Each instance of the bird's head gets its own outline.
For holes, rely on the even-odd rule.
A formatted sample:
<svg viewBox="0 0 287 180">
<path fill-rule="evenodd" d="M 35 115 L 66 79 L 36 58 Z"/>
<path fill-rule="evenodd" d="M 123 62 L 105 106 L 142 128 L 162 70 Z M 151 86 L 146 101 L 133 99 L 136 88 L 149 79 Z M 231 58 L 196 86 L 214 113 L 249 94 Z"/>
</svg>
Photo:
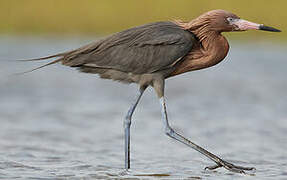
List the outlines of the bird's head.
<svg viewBox="0 0 287 180">
<path fill-rule="evenodd" d="M 241 31 L 245 31 L 250 29 L 263 30 L 265 31 L 280 32 L 280 30 L 261 24 L 254 23 L 243 19 L 232 13 L 225 10 L 212 10 L 201 15 L 195 19 L 188 23 L 177 21 L 177 23 L 183 27 L 183 28 L 191 30 L 193 32 L 201 33 L 205 34 L 204 33 L 212 31 L 221 33 L 222 32 Z"/>
<path fill-rule="evenodd" d="M 251 29 L 269 31 L 275 32 L 279 32 L 281 31 L 272 27 L 266 26 L 262 24 L 259 24 L 255 23 L 242 19 L 236 15 L 230 12 L 223 10 L 212 10 L 198 17 L 201 20 L 207 22 L 210 29 L 216 31 L 220 32 L 241 31 L 245 31 Z"/>
</svg>

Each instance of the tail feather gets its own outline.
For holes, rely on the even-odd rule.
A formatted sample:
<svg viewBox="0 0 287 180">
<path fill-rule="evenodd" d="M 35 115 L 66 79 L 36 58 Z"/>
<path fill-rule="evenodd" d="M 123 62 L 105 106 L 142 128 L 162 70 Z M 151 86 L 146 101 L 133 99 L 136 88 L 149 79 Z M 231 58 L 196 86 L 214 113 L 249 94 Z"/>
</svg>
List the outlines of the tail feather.
<svg viewBox="0 0 287 180">
<path fill-rule="evenodd" d="M 63 58 L 61 58 L 63 57 L 59 58 L 53 61 L 43 65 L 30 70 L 23 72 L 17 73 L 14 75 L 20 75 L 35 71 L 36 70 L 40 69 L 47 66 L 60 62 Z M 49 59 L 46 57 L 44 57 L 44 59 Z M 42 60 L 40 59 L 34 59 L 37 60 Z M 54 57 L 58 57 L 56 56 L 54 55 Z"/>
<path fill-rule="evenodd" d="M 33 61 L 46 60 L 52 58 L 63 56 L 67 54 L 68 53 L 61 53 L 57 54 L 44 57 L 29 59 L 24 59 L 20 60 L 22 59 L 19 60 L 15 60 L 18 61 Z"/>
</svg>

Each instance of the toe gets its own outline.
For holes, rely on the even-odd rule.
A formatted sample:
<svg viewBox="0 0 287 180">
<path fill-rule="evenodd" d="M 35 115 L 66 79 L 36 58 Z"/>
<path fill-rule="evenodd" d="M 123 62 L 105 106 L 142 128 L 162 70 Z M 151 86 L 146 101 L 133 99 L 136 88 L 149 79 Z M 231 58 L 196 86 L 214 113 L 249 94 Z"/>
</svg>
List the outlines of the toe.
<svg viewBox="0 0 287 180">
<path fill-rule="evenodd" d="M 205 167 L 205 170 L 213 170 L 223 166 L 219 165 L 213 165 L 215 166 L 211 166 Z"/>
</svg>

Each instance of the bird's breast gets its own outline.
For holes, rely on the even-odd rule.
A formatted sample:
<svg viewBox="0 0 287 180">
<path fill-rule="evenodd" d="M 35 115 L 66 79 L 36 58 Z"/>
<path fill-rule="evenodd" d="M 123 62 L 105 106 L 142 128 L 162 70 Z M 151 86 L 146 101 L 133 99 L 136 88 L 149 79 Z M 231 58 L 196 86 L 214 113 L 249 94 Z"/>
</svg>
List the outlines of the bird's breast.
<svg viewBox="0 0 287 180">
<path fill-rule="evenodd" d="M 227 55 L 229 50 L 229 45 L 226 39 L 222 36 L 207 42 L 209 43 L 207 44 L 199 43 L 194 45 L 194 46 L 187 56 L 179 63 L 176 65 L 175 69 L 171 74 L 170 76 L 181 74 L 186 72 L 198 70 L 210 67 L 215 65 L 222 61 Z"/>
</svg>

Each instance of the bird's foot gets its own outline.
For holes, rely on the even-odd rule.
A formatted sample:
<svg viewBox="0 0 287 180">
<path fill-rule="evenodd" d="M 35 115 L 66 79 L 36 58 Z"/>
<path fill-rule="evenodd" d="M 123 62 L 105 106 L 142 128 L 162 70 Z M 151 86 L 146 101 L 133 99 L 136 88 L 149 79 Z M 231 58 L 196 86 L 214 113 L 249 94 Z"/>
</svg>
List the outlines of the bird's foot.
<svg viewBox="0 0 287 180">
<path fill-rule="evenodd" d="M 207 170 L 213 170 L 219 168 L 219 167 L 223 167 L 228 170 L 234 172 L 238 173 L 242 173 L 245 174 L 245 171 L 250 171 L 257 170 L 253 167 L 244 167 L 235 165 L 231 163 L 227 162 L 223 160 L 219 160 L 221 161 L 216 164 L 217 165 L 206 167 L 205 170 L 209 169 Z"/>
</svg>

